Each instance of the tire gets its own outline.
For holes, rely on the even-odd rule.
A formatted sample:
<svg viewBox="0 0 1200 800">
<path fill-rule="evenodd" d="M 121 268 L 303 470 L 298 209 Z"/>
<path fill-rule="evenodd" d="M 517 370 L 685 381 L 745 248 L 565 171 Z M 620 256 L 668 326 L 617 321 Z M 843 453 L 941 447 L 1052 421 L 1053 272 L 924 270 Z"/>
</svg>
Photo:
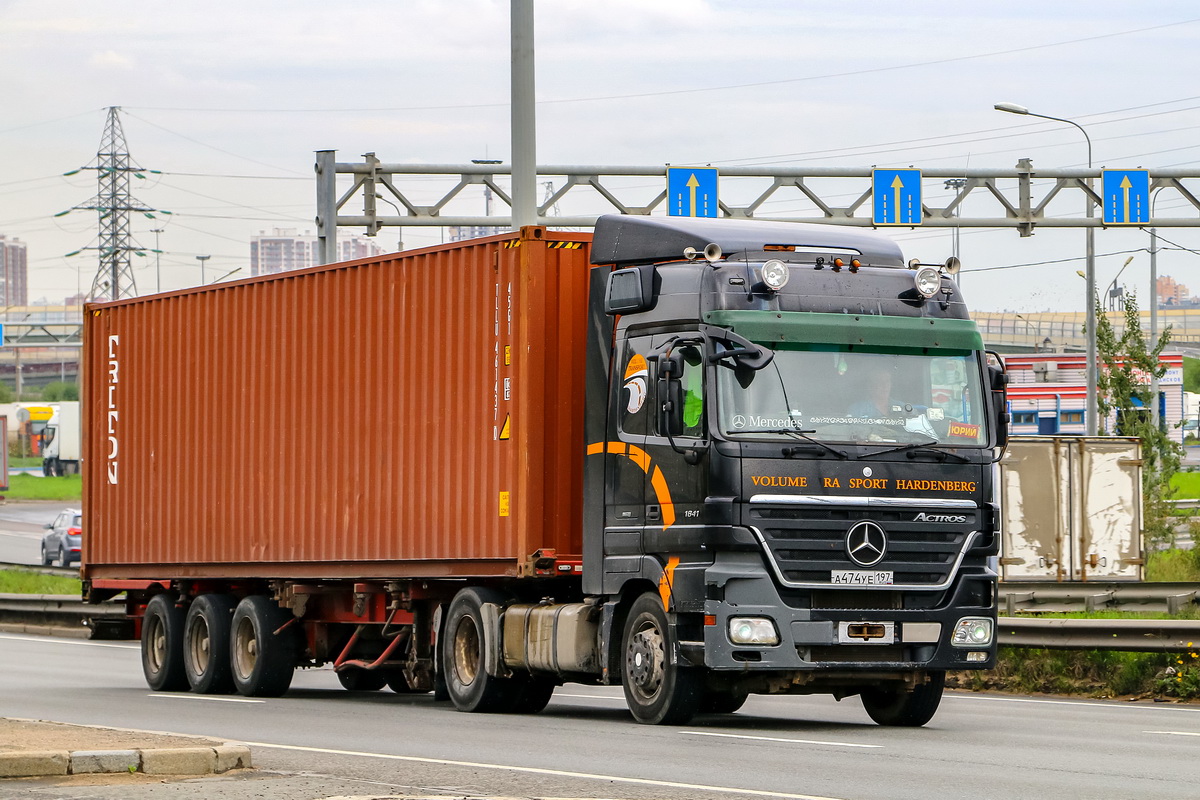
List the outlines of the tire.
<svg viewBox="0 0 1200 800">
<path fill-rule="evenodd" d="M 702 689 L 700 671 L 671 663 L 670 630 L 665 610 L 657 594 L 647 593 L 637 598 L 631 607 L 624 630 L 623 643 L 622 682 L 628 708 L 636 721 L 645 724 L 686 724 L 698 710 Z"/>
<path fill-rule="evenodd" d="M 261 594 L 245 597 L 237 606 L 232 617 L 230 641 L 232 676 L 238 694 L 251 697 L 279 697 L 287 691 L 293 678 L 297 655 L 298 645 L 293 629 L 284 630 L 277 636 L 275 632 L 293 618 L 291 613 L 278 607 L 273 601 Z"/>
<path fill-rule="evenodd" d="M 914 727 L 923 726 L 932 719 L 939 706 L 945 683 L 945 671 L 930 671 L 928 675 L 928 681 L 918 686 L 911 693 L 898 689 L 885 689 L 875 688 L 864 690 L 861 694 L 862 703 L 867 713 L 877 724 L 885 726 Z"/>
<path fill-rule="evenodd" d="M 699 706 L 699 712 L 703 714 L 730 714 L 739 710 L 744 704 L 748 698 L 748 694 L 725 690 L 709 690 L 702 694 Z"/>
<path fill-rule="evenodd" d="M 385 671 L 386 684 L 394 693 L 401 694 L 427 694 L 428 690 L 413 689 L 409 684 L 402 669 L 394 668 Z"/>
<path fill-rule="evenodd" d="M 158 594 L 153 597 L 147 605 L 142 622 L 141 653 L 144 676 L 149 687 L 155 691 L 185 691 L 189 687 L 183 663 L 183 642 L 184 612 L 175 606 L 174 597 L 167 594 Z"/>
<path fill-rule="evenodd" d="M 43 477 L 53 477 L 54 473 L 52 463 L 48 460 L 43 459 Z"/>
<path fill-rule="evenodd" d="M 490 675 L 485 670 L 484 631 L 481 609 L 485 603 L 503 604 L 504 597 L 494 590 L 477 587 L 462 589 L 454 598 L 448 610 L 441 645 L 446 688 L 450 699 L 458 710 L 466 712 L 499 713 L 511 710 L 517 701 L 521 683 L 517 677 L 503 678 Z"/>
<path fill-rule="evenodd" d="M 59 563 L 62 568 L 68 568 L 71 562 L 65 548 L 60 545 L 58 552 L 58 559 Z"/>
<path fill-rule="evenodd" d="M 339 670 L 336 674 L 343 688 L 349 691 L 360 691 L 367 692 L 380 690 L 387 682 L 387 674 L 382 670 L 369 670 L 358 667 L 350 667 Z"/>
<path fill-rule="evenodd" d="M 42 566 L 51 566 L 53 562 L 53 557 L 48 553 L 44 541 L 41 545 L 41 562 Z"/>
<path fill-rule="evenodd" d="M 535 714 L 541 712 L 548 704 L 557 685 L 554 679 L 540 675 L 519 676 L 521 684 L 508 710 L 512 713 L 523 714 Z"/>
<path fill-rule="evenodd" d="M 183 639 L 184 668 L 191 690 L 198 694 L 227 694 L 234 691 L 230 654 L 231 620 L 237 602 L 232 596 L 221 594 L 202 594 L 193 601 L 185 617 Z"/>
</svg>

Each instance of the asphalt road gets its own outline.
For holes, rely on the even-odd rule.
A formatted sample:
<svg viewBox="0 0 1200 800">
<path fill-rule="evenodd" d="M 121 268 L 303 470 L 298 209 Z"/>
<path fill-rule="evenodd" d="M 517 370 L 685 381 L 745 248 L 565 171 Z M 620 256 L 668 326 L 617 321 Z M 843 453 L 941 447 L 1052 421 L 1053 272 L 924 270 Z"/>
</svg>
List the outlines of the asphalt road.
<svg viewBox="0 0 1200 800">
<path fill-rule="evenodd" d="M 40 544 L 45 524 L 52 522 L 63 509 L 70 507 L 79 508 L 79 503 L 72 504 L 54 501 L 38 501 L 34 502 L 14 502 L 0 505 L 0 562 L 24 564 L 40 564 Z"/>
<path fill-rule="evenodd" d="M 136 800 L 141 797 L 304 798 L 423 795 L 621 798 L 831 797 L 848 799 L 1197 797 L 1196 759 L 1200 752 L 1200 707 L 1166 704 L 1061 700 L 953 693 L 947 696 L 934 722 L 920 730 L 886 729 L 871 724 L 856 699 L 837 703 L 826 697 L 755 697 L 736 715 L 704 717 L 685 727 L 643 727 L 630 722 L 618 688 L 569 685 L 558 691 L 546 712 L 533 716 L 466 715 L 423 696 L 345 692 L 328 669 L 301 672 L 288 696 L 271 700 L 151 693 L 142 682 L 138 652 L 134 643 L 100 643 L 0 634 L 0 715 L 205 735 L 250 742 L 259 771 L 254 777 L 215 778 L 176 786 L 173 794 L 140 794 L 136 787 L 53 787 L 35 782 L 0 782 L 0 798 L 46 797 Z"/>
</svg>

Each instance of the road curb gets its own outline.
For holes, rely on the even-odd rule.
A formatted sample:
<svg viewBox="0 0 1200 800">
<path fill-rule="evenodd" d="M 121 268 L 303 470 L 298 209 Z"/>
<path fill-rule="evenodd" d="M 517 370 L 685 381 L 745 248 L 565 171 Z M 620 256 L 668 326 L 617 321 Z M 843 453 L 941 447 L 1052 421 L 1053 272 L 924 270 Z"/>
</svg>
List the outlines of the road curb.
<svg viewBox="0 0 1200 800">
<path fill-rule="evenodd" d="M 175 748 L 145 748 L 125 750 L 81 750 L 0 752 L 0 778 L 24 778 L 104 773 L 138 773 L 154 775 L 189 775 L 220 774 L 233 769 L 250 768 L 252 764 L 250 748 L 233 742 L 215 746 Z"/>
</svg>

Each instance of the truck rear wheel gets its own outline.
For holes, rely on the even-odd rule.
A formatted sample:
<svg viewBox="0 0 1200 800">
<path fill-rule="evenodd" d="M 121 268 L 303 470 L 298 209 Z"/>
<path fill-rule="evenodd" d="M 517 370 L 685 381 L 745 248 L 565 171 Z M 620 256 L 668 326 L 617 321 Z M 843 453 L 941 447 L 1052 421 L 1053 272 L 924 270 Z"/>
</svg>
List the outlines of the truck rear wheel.
<svg viewBox="0 0 1200 800">
<path fill-rule="evenodd" d="M 235 598 L 224 594 L 202 594 L 192 602 L 185 619 L 183 657 L 186 676 L 193 692 L 200 694 L 228 694 L 234 690 L 230 653 L 231 618 L 236 605 Z"/>
<path fill-rule="evenodd" d="M 287 691 L 293 678 L 296 658 L 295 635 L 289 630 L 275 633 L 293 618 L 290 613 L 274 604 L 269 598 L 259 595 L 245 597 L 238 605 L 233 616 L 230 646 L 233 678 L 237 691 L 244 696 L 263 697 L 279 697 Z"/>
<path fill-rule="evenodd" d="M 517 700 L 521 685 L 517 678 L 505 678 L 489 675 L 486 670 L 485 640 L 482 606 L 488 603 L 503 605 L 504 597 L 498 592 L 487 588 L 472 587 L 461 590 L 454 598 L 448 610 L 442 640 L 442 661 L 449 698 L 458 710 L 467 712 L 500 713 L 512 710 Z"/>
<path fill-rule="evenodd" d="M 748 694 L 729 690 L 707 690 L 702 694 L 699 706 L 699 712 L 706 714 L 727 714 L 736 712 L 742 707 L 748 698 Z"/>
<path fill-rule="evenodd" d="M 386 673 L 381 669 L 369 670 L 358 667 L 347 667 L 339 670 L 336 674 L 343 688 L 349 691 L 377 691 L 383 688 L 388 679 Z"/>
<path fill-rule="evenodd" d="M 874 688 L 862 691 L 861 697 L 864 708 L 873 721 L 880 725 L 889 726 L 920 727 L 930 721 L 938 709 L 943 692 L 945 681 L 945 671 L 930 671 L 928 675 L 928 681 L 918 686 L 910 693 L 898 688 Z"/>
<path fill-rule="evenodd" d="M 700 672 L 672 663 L 670 633 L 666 612 L 658 595 L 647 592 L 636 599 L 631 607 L 624 631 L 622 682 L 628 707 L 637 722 L 645 724 L 684 724 L 692 718 L 698 709 L 702 686 Z"/>
<path fill-rule="evenodd" d="M 153 691 L 184 691 L 189 687 L 183 663 L 183 638 L 184 612 L 175 606 L 174 596 L 166 594 L 157 594 L 148 602 L 142 622 L 141 653 L 143 670 L 147 684 Z"/>
</svg>

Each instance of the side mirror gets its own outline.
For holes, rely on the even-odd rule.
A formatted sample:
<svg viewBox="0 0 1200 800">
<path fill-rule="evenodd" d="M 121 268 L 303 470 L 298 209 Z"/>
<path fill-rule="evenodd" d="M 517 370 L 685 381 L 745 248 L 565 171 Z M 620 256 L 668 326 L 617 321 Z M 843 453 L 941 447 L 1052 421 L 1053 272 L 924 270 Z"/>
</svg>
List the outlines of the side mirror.
<svg viewBox="0 0 1200 800">
<path fill-rule="evenodd" d="M 995 446 L 1004 447 L 1008 442 L 1011 416 L 1007 408 L 1006 388 L 1009 382 L 1009 377 L 998 354 L 988 352 L 989 357 L 987 369 L 992 403 L 993 417 L 995 423 L 996 439 Z"/>
<path fill-rule="evenodd" d="M 684 404 L 682 384 L 680 377 L 683 371 L 683 359 L 680 353 L 658 359 L 658 409 L 659 413 L 658 424 L 659 433 L 668 436 L 680 436 L 684 429 L 683 418 Z"/>
</svg>

